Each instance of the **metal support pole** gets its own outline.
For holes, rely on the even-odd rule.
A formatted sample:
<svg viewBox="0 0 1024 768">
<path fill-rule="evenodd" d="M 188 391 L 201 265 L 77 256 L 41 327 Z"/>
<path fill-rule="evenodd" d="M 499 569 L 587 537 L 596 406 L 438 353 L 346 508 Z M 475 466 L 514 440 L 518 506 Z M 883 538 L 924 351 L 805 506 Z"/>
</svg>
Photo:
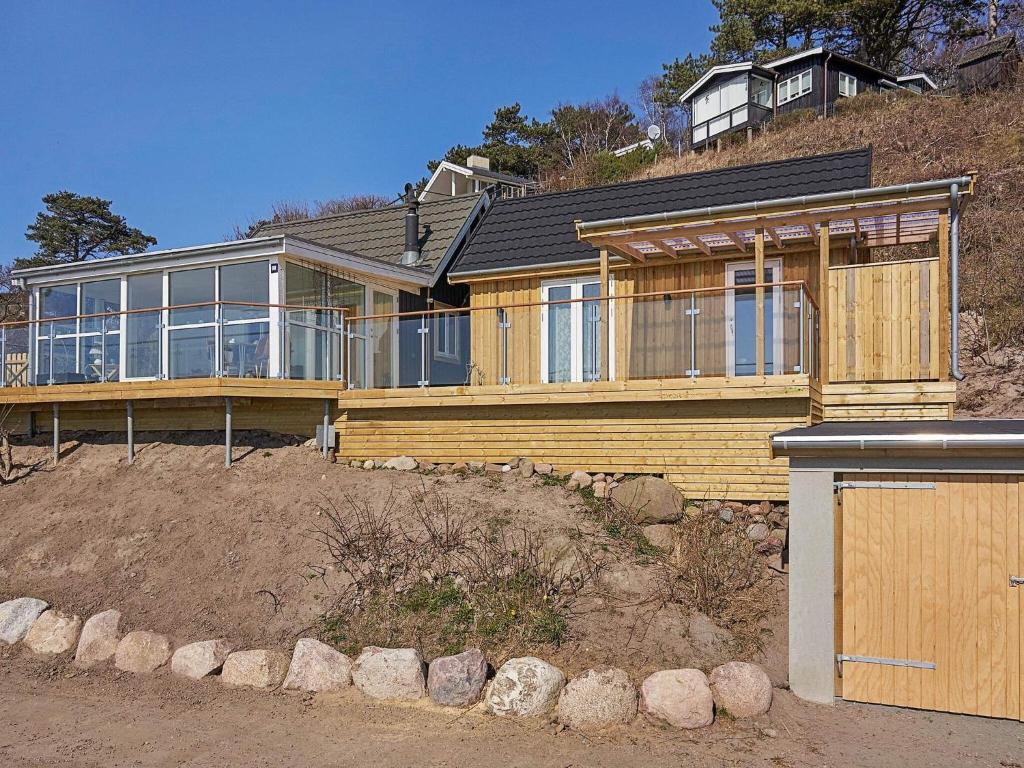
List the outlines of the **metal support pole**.
<svg viewBox="0 0 1024 768">
<path fill-rule="evenodd" d="M 54 385 L 54 356 L 53 351 L 55 328 L 54 323 L 50 322 L 49 347 L 49 363 L 48 378 L 47 385 Z"/>
<path fill-rule="evenodd" d="M 5 387 L 7 380 L 7 366 L 6 343 L 6 326 L 2 326 L 0 329 L 0 387 Z"/>
<path fill-rule="evenodd" d="M 429 331 L 427 324 L 426 314 L 421 317 L 421 327 L 417 330 L 420 336 L 421 356 L 421 361 L 420 368 L 421 372 L 418 384 L 421 388 L 429 385 L 429 380 L 427 364 L 427 338 Z"/>
<path fill-rule="evenodd" d="M 55 466 L 59 463 L 60 455 L 60 404 L 55 402 L 53 406 L 53 463 Z"/>
<path fill-rule="evenodd" d="M 128 462 L 130 466 L 134 461 L 135 455 L 134 432 L 134 403 L 130 399 L 127 403 L 127 440 Z"/>
<path fill-rule="evenodd" d="M 232 464 L 232 397 L 224 397 L 225 403 L 225 467 L 230 468 Z"/>
<path fill-rule="evenodd" d="M 498 313 L 501 347 L 501 374 L 498 383 L 506 385 L 510 384 L 508 353 L 508 330 L 510 326 L 507 311 L 503 308 L 498 308 Z"/>
<path fill-rule="evenodd" d="M 799 326 L 799 362 L 797 370 L 801 373 L 806 373 L 805 360 L 805 340 L 804 313 L 803 308 L 805 304 L 804 290 L 801 288 L 798 293 L 798 299 L 795 306 L 798 308 L 798 315 L 801 319 Z"/>
<path fill-rule="evenodd" d="M 329 446 L 328 441 L 328 435 L 330 420 L 331 401 L 329 398 L 325 398 L 323 402 L 324 409 L 323 416 L 322 454 L 324 459 L 328 459 Z"/>
</svg>

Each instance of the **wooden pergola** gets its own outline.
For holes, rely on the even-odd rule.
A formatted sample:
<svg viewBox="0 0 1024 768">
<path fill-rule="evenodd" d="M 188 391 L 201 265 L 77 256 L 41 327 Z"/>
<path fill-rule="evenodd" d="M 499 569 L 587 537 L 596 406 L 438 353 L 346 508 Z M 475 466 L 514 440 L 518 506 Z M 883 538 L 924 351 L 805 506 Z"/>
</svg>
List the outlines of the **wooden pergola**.
<svg viewBox="0 0 1024 768">
<path fill-rule="evenodd" d="M 575 222 L 578 239 L 600 249 L 601 299 L 609 297 L 609 259 L 611 255 L 640 266 L 652 259 L 678 261 L 705 260 L 751 254 L 755 263 L 757 343 L 757 374 L 764 374 L 764 339 L 765 251 L 767 243 L 784 254 L 788 247 L 815 245 L 819 253 L 819 286 L 827 286 L 832 243 L 845 241 L 866 252 L 878 247 L 937 241 L 941 264 L 940 271 L 948 287 L 951 210 L 974 193 L 975 173 L 959 178 L 783 199 L 600 220 Z M 601 301 L 602 344 L 606 347 L 608 301 Z M 821 327 L 827 327 L 828 301 L 820 301 Z M 828 333 L 821 338 L 823 360 L 828 360 Z M 607 354 L 601 360 L 606 368 Z"/>
</svg>

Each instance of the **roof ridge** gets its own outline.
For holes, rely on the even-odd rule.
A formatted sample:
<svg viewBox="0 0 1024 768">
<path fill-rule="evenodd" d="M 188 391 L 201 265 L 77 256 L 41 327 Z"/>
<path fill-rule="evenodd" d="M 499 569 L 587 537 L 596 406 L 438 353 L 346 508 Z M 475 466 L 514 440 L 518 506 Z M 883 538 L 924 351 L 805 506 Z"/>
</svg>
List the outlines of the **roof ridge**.
<svg viewBox="0 0 1024 768">
<path fill-rule="evenodd" d="M 392 212 L 403 209 L 402 205 L 393 204 L 377 208 L 369 208 L 330 214 L 322 216 L 313 216 L 288 220 L 280 222 L 273 222 L 265 224 L 257 231 L 312 222 L 326 222 L 349 217 L 375 215 L 385 211 Z M 441 200 L 428 201 L 419 203 L 420 211 L 425 207 L 447 204 L 455 200 L 460 200 L 464 198 L 472 198 L 477 199 L 484 193 L 468 193 L 461 195 L 447 197 Z"/>
<path fill-rule="evenodd" d="M 660 182 L 727 172 L 747 170 L 755 168 L 766 168 L 805 160 L 826 159 L 844 156 L 853 156 L 866 153 L 871 158 L 871 145 L 851 150 L 842 150 L 830 153 L 809 155 L 757 163 L 749 163 L 706 170 L 620 182 L 541 193 L 522 197 L 496 200 L 493 207 L 560 195 L 574 195 L 600 190 L 635 187 L 655 182 Z"/>
</svg>

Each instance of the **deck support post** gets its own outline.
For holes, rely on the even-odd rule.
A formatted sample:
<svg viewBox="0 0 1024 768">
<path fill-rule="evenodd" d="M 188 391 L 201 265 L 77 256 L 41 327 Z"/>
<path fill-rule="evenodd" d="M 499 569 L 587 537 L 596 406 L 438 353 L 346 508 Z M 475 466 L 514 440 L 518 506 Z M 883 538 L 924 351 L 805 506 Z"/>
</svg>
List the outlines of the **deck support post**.
<svg viewBox="0 0 1024 768">
<path fill-rule="evenodd" d="M 610 358 L 609 341 L 611 337 L 609 322 L 610 315 L 609 306 L 609 257 L 608 250 L 604 248 L 600 250 L 600 312 L 599 335 L 600 381 L 610 381 Z"/>
<path fill-rule="evenodd" d="M 818 342 L 820 353 L 819 358 L 819 380 L 822 385 L 829 382 L 829 376 L 830 356 L 829 351 L 830 344 L 829 297 L 830 235 L 830 226 L 828 221 L 820 222 L 819 237 L 819 275 L 818 280 L 819 302 L 819 337 Z"/>
<path fill-rule="evenodd" d="M 756 312 L 755 324 L 756 332 L 756 375 L 761 376 L 765 375 L 765 319 L 764 315 L 765 299 L 765 265 L 764 242 L 765 233 L 763 228 L 759 227 L 755 229 L 755 254 Z M 775 312 L 780 308 L 774 308 Z"/>
<path fill-rule="evenodd" d="M 328 435 L 330 420 L 331 399 L 324 397 L 323 404 L 323 422 L 322 445 L 322 453 L 324 460 L 328 459 L 329 452 Z"/>
<path fill-rule="evenodd" d="M 133 464 L 135 456 L 134 431 L 134 401 L 128 400 L 126 405 L 127 435 L 127 442 L 128 464 Z"/>
<path fill-rule="evenodd" d="M 229 469 L 232 465 L 232 445 L 233 441 L 232 434 L 232 398 L 229 396 L 224 398 L 225 404 L 225 467 Z"/>
<path fill-rule="evenodd" d="M 60 455 L 60 404 L 56 402 L 52 405 L 53 413 L 53 455 L 52 459 L 55 466 L 59 463 Z"/>
</svg>

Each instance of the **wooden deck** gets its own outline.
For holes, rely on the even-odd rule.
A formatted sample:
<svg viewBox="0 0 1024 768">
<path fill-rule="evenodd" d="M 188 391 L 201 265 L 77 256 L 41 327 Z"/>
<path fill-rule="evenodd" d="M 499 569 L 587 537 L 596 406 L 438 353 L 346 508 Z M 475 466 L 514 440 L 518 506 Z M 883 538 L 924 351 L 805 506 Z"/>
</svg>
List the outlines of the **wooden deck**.
<svg viewBox="0 0 1024 768">
<path fill-rule="evenodd" d="M 224 378 L 215 378 L 61 384 L 49 386 L 10 387 L 0 388 L 0 404 L 10 403 L 22 405 L 61 403 L 100 402 L 178 398 L 231 397 L 260 398 L 296 398 L 335 399 L 343 386 L 340 382 L 249 378 Z"/>
</svg>

